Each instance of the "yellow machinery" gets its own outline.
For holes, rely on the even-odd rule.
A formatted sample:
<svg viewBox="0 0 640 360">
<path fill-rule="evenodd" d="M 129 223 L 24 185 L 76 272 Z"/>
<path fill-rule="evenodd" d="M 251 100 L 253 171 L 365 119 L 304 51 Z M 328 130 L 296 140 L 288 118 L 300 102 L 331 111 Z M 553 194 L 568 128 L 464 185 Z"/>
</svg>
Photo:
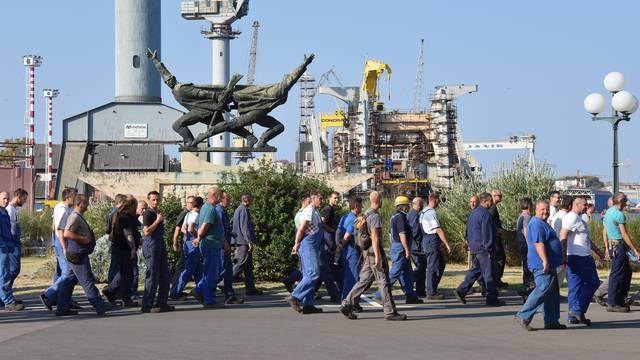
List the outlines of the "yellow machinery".
<svg viewBox="0 0 640 360">
<path fill-rule="evenodd" d="M 363 73 L 363 79 L 361 87 L 361 93 L 367 92 L 372 103 L 377 103 L 379 98 L 378 81 L 379 78 L 386 70 L 387 74 L 387 81 L 390 81 L 392 70 L 389 65 L 380 61 L 368 59 L 365 63 L 365 67 Z M 390 90 L 388 96 L 390 99 Z"/>
<path fill-rule="evenodd" d="M 348 127 L 348 121 L 344 112 L 341 108 L 337 110 L 335 110 L 333 114 L 320 114 L 320 122 L 321 134 L 326 141 L 326 129 L 330 127 Z"/>
</svg>

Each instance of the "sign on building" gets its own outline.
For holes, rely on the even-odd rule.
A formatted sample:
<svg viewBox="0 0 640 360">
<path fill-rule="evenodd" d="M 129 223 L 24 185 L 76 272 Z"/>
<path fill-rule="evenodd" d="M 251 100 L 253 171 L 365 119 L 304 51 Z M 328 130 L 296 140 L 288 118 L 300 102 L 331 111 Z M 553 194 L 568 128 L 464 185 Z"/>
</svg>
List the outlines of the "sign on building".
<svg viewBox="0 0 640 360">
<path fill-rule="evenodd" d="M 142 124 L 141 123 L 135 124 L 129 124 L 129 123 L 124 125 L 124 138 L 147 138 L 147 125 L 146 123 Z"/>
</svg>

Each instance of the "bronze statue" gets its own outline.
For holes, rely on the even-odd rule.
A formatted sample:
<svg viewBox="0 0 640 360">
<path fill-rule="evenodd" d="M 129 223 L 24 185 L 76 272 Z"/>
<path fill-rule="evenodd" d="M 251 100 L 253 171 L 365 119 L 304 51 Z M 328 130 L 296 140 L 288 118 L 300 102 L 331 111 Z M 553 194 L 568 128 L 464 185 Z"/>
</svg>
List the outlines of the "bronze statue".
<svg viewBox="0 0 640 360">
<path fill-rule="evenodd" d="M 148 50 L 147 55 L 152 61 L 165 82 L 171 89 L 175 99 L 190 111 L 174 121 L 172 128 L 183 137 L 184 145 L 183 149 L 194 148 L 201 142 L 212 136 L 225 132 L 230 132 L 247 139 L 247 147 L 272 151 L 276 150 L 266 143 L 284 131 L 284 125 L 268 113 L 278 106 L 285 103 L 287 99 L 288 92 L 303 74 L 314 58 L 313 54 L 304 57 L 304 62 L 290 74 L 284 76 L 283 80 L 279 83 L 267 85 L 236 85 L 242 75 L 234 74 L 227 86 L 213 85 L 195 85 L 191 83 L 179 83 L 156 56 L 156 51 Z M 188 126 L 201 122 L 208 125 L 207 131 L 194 138 Z M 255 124 L 268 128 L 259 140 L 244 127 Z M 238 109 L 239 116 L 231 121 L 224 121 L 223 113 L 233 109 Z"/>
</svg>

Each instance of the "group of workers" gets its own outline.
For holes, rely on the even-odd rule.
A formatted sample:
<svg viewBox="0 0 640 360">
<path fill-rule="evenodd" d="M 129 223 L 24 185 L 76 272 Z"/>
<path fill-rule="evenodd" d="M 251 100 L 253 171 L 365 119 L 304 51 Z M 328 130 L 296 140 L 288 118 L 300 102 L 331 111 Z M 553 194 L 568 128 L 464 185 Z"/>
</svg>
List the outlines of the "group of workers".
<svg viewBox="0 0 640 360">
<path fill-rule="evenodd" d="M 174 228 L 172 250 L 179 251 L 179 238 L 183 236 L 183 257 L 172 285 L 164 239 L 164 218 L 160 208 L 160 194 L 154 190 L 148 193 L 146 201 L 138 201 L 131 195 L 117 195 L 115 206 L 107 217 L 105 230 L 111 243 L 111 258 L 108 283 L 102 290 L 106 302 L 96 288 L 89 257 L 95 246 L 95 235 L 83 215 L 88 210 L 89 199 L 72 188 L 65 189 L 53 212 L 53 245 L 57 266 L 52 286 L 40 295 L 43 305 L 51 311 L 56 306 L 56 316 L 76 315 L 81 307 L 72 297 L 74 286 L 80 284 L 97 315 L 103 315 L 119 301 L 126 307 L 139 306 L 144 314 L 166 312 L 175 310 L 168 300 L 186 300 L 185 285 L 193 280 L 196 284 L 190 295 L 206 308 L 218 308 L 243 302 L 234 292 L 233 281 L 244 276 L 247 295 L 261 295 L 254 282 L 252 252 L 255 241 L 254 226 L 249 209 L 252 196 L 243 193 L 231 223 L 228 216 L 229 194 L 214 186 L 207 193 L 207 197 L 189 196 Z M 322 209 L 323 195 L 319 190 L 301 198 L 301 206 L 295 217 L 296 234 L 291 253 L 299 257 L 299 268 L 283 282 L 292 295 L 286 301 L 295 311 L 304 314 L 322 313 L 322 309 L 314 305 L 319 287 L 324 284 L 332 302 L 340 302 L 340 312 L 349 319 L 357 319 L 361 297 L 376 281 L 378 288 L 374 295 L 382 300 L 386 320 L 405 320 L 407 315 L 398 313 L 392 295 L 392 287 L 398 280 L 407 304 L 421 304 L 424 300 L 443 300 L 446 296 L 437 290 L 446 266 L 444 251 L 451 254 L 451 248 L 437 215 L 440 198 L 437 193 L 429 194 L 426 207 L 421 197 L 398 196 L 394 203 L 396 210 L 390 218 L 390 267 L 383 242 L 382 195 L 375 191 L 369 193 L 370 206 L 364 213 L 362 198 L 349 199 L 349 211 L 338 217 L 340 194 L 333 192 Z M 544 307 L 545 329 L 565 329 L 560 322 L 560 288 L 566 275 L 568 282 L 568 323 L 590 325 L 586 312 L 593 297 L 602 305 L 607 295 L 607 312 L 629 312 L 628 294 L 631 280 L 630 255 L 640 256 L 625 227 L 626 194 L 615 193 L 604 216 L 604 252 L 597 248 L 591 240 L 588 224 L 595 209 L 582 197 L 561 197 L 559 192 L 552 192 L 549 199 L 533 202 L 527 197 L 520 201 L 522 212 L 517 220 L 516 231 L 522 257 L 523 281 L 519 293 L 526 301 L 514 318 L 525 330 L 532 331 L 531 320 L 540 307 Z M 470 266 L 463 281 L 452 293 L 463 305 L 477 281 L 488 306 L 501 306 L 498 289 L 507 285 L 502 279 L 506 258 L 501 236 L 504 232 L 496 205 L 502 200 L 502 192 L 495 190 L 470 197 L 465 237 Z M 24 310 L 24 304 L 13 296 L 13 283 L 20 270 L 20 229 L 17 208 L 25 204 L 28 194 L 24 189 L 17 189 L 10 201 L 8 192 L 0 192 L 0 300 L 7 311 Z M 611 271 L 608 282 L 600 283 L 592 253 L 611 261 Z M 141 247 L 146 266 L 143 297 L 138 302 L 138 251 Z M 226 300 L 219 303 L 214 293 L 219 286 Z M 231 243 L 236 245 L 235 266 L 231 254 Z"/>
</svg>

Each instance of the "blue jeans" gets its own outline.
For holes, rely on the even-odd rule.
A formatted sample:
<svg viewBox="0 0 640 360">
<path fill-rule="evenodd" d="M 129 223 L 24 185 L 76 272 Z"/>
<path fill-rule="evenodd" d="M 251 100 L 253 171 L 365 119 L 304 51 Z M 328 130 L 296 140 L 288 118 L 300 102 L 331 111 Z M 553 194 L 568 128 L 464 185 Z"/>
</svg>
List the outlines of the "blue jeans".
<svg viewBox="0 0 640 360">
<path fill-rule="evenodd" d="M 443 275 L 446 263 L 445 264 L 445 259 L 440 248 L 433 250 L 428 250 L 426 253 L 426 273 L 425 277 L 426 287 L 426 291 L 427 295 L 434 295 L 438 294 L 437 289 Z"/>
<path fill-rule="evenodd" d="M 542 306 L 544 311 L 544 321 L 545 327 L 553 326 L 559 323 L 560 313 L 560 298 L 556 268 L 550 265 L 548 273 L 544 273 L 542 269 L 532 269 L 535 283 L 535 287 L 528 297 L 522 309 L 515 315 L 527 322 L 531 322 L 537 310 Z"/>
<path fill-rule="evenodd" d="M 415 266 L 414 272 L 415 291 L 418 296 L 422 296 L 426 295 L 426 279 L 427 263 L 427 259 L 425 255 L 419 254 L 421 255 L 412 254 L 411 256 Z"/>
<path fill-rule="evenodd" d="M 600 283 L 593 258 L 590 256 L 581 256 L 569 255 L 567 260 L 568 272 L 568 305 L 569 311 L 578 314 L 586 314 L 591 300 Z"/>
<path fill-rule="evenodd" d="M 13 296 L 13 291 L 12 286 L 13 280 L 11 270 L 11 257 L 13 252 L 13 248 L 7 247 L 0 247 L 0 282 L 1 280 L 0 289 L 0 301 L 6 305 L 14 304 L 15 300 Z"/>
<path fill-rule="evenodd" d="M 315 284 L 320 275 L 319 274 L 319 253 L 316 242 L 312 239 L 306 236 L 302 241 L 298 253 L 302 268 L 302 272 L 303 276 L 301 280 L 295 288 L 292 295 L 296 299 L 301 300 L 304 306 L 313 306 L 314 302 Z"/>
<path fill-rule="evenodd" d="M 456 290 L 461 294 L 465 295 L 470 291 L 474 283 L 482 278 L 482 284 L 484 284 L 486 295 L 486 302 L 491 303 L 497 301 L 498 295 L 493 273 L 493 263 L 488 252 L 480 252 L 476 254 L 472 254 L 472 264 L 471 269 L 469 269 L 463 281 Z"/>
<path fill-rule="evenodd" d="M 146 239 L 143 241 L 143 254 L 145 258 L 147 268 L 145 275 L 145 285 L 142 303 L 142 308 L 150 308 L 154 306 L 162 306 L 167 305 L 169 289 L 169 273 L 167 253 L 163 243 L 159 246 Z M 126 285 L 130 286 L 131 282 Z"/>
<path fill-rule="evenodd" d="M 611 258 L 611 269 L 609 277 L 608 292 L 608 306 L 624 306 L 625 302 L 624 299 L 629 291 L 631 282 L 632 272 L 629 262 L 626 245 L 620 243 L 617 245 L 612 247 L 609 253 Z"/>
<path fill-rule="evenodd" d="M 218 248 L 201 247 L 200 250 L 204 258 L 203 267 L 203 273 L 201 278 L 196 287 L 193 291 L 200 295 L 203 299 L 205 305 L 216 304 L 215 293 L 219 278 L 219 275 L 222 263 L 222 250 Z"/>
<path fill-rule="evenodd" d="M 343 286 L 341 296 L 341 300 L 344 300 L 352 289 L 358 280 L 359 272 L 360 274 L 361 260 L 360 262 L 361 257 L 359 251 L 355 248 L 351 246 L 347 246 L 341 253 L 341 257 L 342 267 L 344 270 L 343 282 Z"/>
<path fill-rule="evenodd" d="M 184 265 L 182 270 L 178 276 L 174 285 L 171 290 L 170 296 L 175 299 L 178 298 L 188 282 L 193 278 L 196 284 L 198 283 L 201 278 L 201 252 L 199 247 L 188 247 L 185 243 L 184 250 Z"/>
<path fill-rule="evenodd" d="M 65 274 L 67 274 L 69 269 L 67 262 L 62 249 L 60 246 L 55 246 L 54 248 L 55 256 L 56 254 L 57 266 L 56 273 L 54 273 L 54 282 L 44 293 L 49 302 L 49 304 L 54 305 L 57 303 L 58 296 L 58 292 L 61 284 L 64 280 Z M 53 240 L 58 241 L 56 236 L 56 239 Z"/>
<path fill-rule="evenodd" d="M 92 272 L 90 262 L 88 255 L 85 255 L 79 264 L 68 263 L 67 271 L 64 275 L 58 292 L 57 309 L 59 312 L 71 309 L 71 295 L 75 286 L 80 283 L 89 301 L 96 310 L 97 311 L 103 310 L 106 306 L 95 285 L 95 278 Z"/>
<path fill-rule="evenodd" d="M 398 279 L 406 296 L 417 296 L 413 288 L 413 271 L 410 259 L 405 258 L 405 251 L 403 247 L 392 244 L 391 251 L 392 265 L 389 274 L 389 283 L 391 288 Z"/>
</svg>

